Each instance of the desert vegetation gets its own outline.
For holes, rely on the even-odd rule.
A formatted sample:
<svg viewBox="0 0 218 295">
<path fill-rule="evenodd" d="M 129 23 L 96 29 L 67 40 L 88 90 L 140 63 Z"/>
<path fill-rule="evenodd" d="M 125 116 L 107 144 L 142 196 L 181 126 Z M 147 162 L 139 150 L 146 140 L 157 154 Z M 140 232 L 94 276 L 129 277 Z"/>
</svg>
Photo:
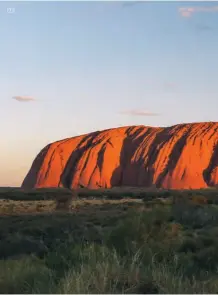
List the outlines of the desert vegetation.
<svg viewBox="0 0 218 295">
<path fill-rule="evenodd" d="M 116 188 L 109 190 L 92 190 L 82 189 L 77 191 L 78 197 L 72 191 L 63 189 L 37 189 L 29 190 L 0 188 L 0 293 L 7 293 L 137 293 L 141 294 L 146 293 L 217 293 L 218 289 L 218 256 L 217 252 L 218 240 L 217 236 L 218 230 L 218 190 L 212 189 L 193 191 L 181 191 L 149 190 L 129 188 Z M 61 202 L 63 206 L 58 208 L 62 195 L 65 202 Z"/>
</svg>

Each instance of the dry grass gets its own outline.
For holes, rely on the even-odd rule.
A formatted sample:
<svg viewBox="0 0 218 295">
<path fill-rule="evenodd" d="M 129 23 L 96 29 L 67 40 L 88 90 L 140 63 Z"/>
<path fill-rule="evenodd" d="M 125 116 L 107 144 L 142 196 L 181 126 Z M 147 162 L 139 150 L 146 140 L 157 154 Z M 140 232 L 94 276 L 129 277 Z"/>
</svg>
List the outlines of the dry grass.
<svg viewBox="0 0 218 295">
<path fill-rule="evenodd" d="M 138 203 L 142 200 L 147 208 L 157 206 L 164 205 L 169 206 L 173 203 L 184 203 L 184 201 L 201 205 L 214 204 L 218 203 L 218 189 L 196 190 L 187 190 L 179 191 L 167 190 L 123 187 L 121 188 L 104 189 L 92 190 L 84 188 L 76 190 L 72 190 L 61 188 L 49 188 L 25 190 L 18 188 L 0 188 L 0 215 L 21 214 L 36 214 L 56 211 L 61 212 L 74 212 L 78 209 L 93 204 L 91 205 L 113 204 Z"/>
<path fill-rule="evenodd" d="M 4 200 L 0 200 L 0 215 L 24 214 L 26 213 L 30 214 L 34 213 L 49 212 L 54 211 L 55 207 L 55 202 L 53 201 L 22 201 Z"/>
<path fill-rule="evenodd" d="M 84 210 L 86 206 L 88 210 L 92 206 L 111 205 L 109 204 L 119 205 L 126 204 L 127 206 L 133 204 L 142 204 L 142 199 L 137 199 L 133 200 L 129 198 L 128 199 L 114 200 L 106 200 L 92 199 L 94 200 L 87 199 L 83 199 L 69 200 L 69 203 L 61 205 L 61 206 L 55 201 L 50 200 L 40 201 L 22 201 L 4 200 L 0 200 L 0 215 L 10 215 L 29 214 L 46 213 L 46 212 L 50 213 L 56 211 L 75 212 L 75 210 L 83 209 Z"/>
</svg>

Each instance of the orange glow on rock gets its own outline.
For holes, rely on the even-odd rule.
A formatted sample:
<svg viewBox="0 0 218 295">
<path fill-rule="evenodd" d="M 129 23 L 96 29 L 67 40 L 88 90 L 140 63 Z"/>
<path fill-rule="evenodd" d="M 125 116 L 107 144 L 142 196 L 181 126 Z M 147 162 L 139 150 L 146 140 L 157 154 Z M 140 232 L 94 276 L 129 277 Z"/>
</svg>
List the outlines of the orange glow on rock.
<svg viewBox="0 0 218 295">
<path fill-rule="evenodd" d="M 122 186 L 139 186 L 150 187 L 154 185 L 161 188 L 184 189 L 207 188 L 205 187 L 218 185 L 218 123 L 209 122 L 207 123 L 200 123 L 182 124 L 164 128 L 137 126 L 123 127 L 96 132 L 55 142 L 44 148 L 38 155 L 34 161 L 30 170 L 24 180 L 22 186 L 23 188 L 56 187 L 71 187 L 75 188 L 81 185 L 91 188 Z"/>
</svg>

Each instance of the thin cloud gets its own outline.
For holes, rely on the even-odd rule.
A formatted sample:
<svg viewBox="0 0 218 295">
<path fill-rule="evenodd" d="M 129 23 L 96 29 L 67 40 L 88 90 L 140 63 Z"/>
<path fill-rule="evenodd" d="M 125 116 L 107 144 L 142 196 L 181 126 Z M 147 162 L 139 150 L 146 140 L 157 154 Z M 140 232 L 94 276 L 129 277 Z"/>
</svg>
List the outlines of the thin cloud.
<svg viewBox="0 0 218 295">
<path fill-rule="evenodd" d="M 19 96 L 15 96 L 11 98 L 14 99 L 20 102 L 28 102 L 35 101 L 35 99 L 31 97 Z"/>
<path fill-rule="evenodd" d="M 207 13 L 214 12 L 218 12 L 218 6 L 214 6 L 210 7 L 198 6 L 200 7 L 181 7 L 179 8 L 179 12 L 182 17 L 187 18 L 191 17 L 194 13 L 203 12 Z"/>
<path fill-rule="evenodd" d="M 165 82 L 163 86 L 164 90 L 164 91 L 169 92 L 174 92 L 178 90 L 178 85 L 176 83 L 170 82 L 166 82 L 166 84 Z"/>
<path fill-rule="evenodd" d="M 148 85 L 152 87 L 152 90 L 157 90 L 163 92 L 161 91 L 168 92 L 175 92 L 179 91 L 179 87 L 180 88 L 178 84 L 172 81 L 167 81 L 160 83 L 155 82 L 155 80 L 151 80 L 151 79 L 146 81 Z"/>
<path fill-rule="evenodd" d="M 133 6 L 139 4 L 144 4 L 142 3 L 146 4 L 145 3 L 144 1 L 126 1 L 121 5 L 124 7 L 128 7 Z"/>
<path fill-rule="evenodd" d="M 136 110 L 128 110 L 126 111 L 122 111 L 119 113 L 125 115 L 140 116 L 158 116 L 161 114 L 151 112 Z"/>
<path fill-rule="evenodd" d="M 210 26 L 203 24 L 199 24 L 195 26 L 196 30 L 200 32 L 214 31 L 212 30 L 214 29 Z"/>
</svg>

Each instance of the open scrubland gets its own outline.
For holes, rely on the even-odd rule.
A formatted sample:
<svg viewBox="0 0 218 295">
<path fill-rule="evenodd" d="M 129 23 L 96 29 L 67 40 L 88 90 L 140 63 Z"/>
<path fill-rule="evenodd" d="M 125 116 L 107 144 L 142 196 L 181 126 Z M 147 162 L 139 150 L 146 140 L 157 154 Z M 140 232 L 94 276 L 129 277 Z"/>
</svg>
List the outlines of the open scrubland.
<svg viewBox="0 0 218 295">
<path fill-rule="evenodd" d="M 0 293 L 161 293 L 218 293 L 218 189 L 171 191 L 167 190 L 126 188 L 101 189 L 97 190 L 79 189 L 76 195 L 66 189 L 36 189 L 28 190 L 13 188 L 0 188 Z M 66 199 L 62 207 L 58 206 L 62 199 Z"/>
</svg>

